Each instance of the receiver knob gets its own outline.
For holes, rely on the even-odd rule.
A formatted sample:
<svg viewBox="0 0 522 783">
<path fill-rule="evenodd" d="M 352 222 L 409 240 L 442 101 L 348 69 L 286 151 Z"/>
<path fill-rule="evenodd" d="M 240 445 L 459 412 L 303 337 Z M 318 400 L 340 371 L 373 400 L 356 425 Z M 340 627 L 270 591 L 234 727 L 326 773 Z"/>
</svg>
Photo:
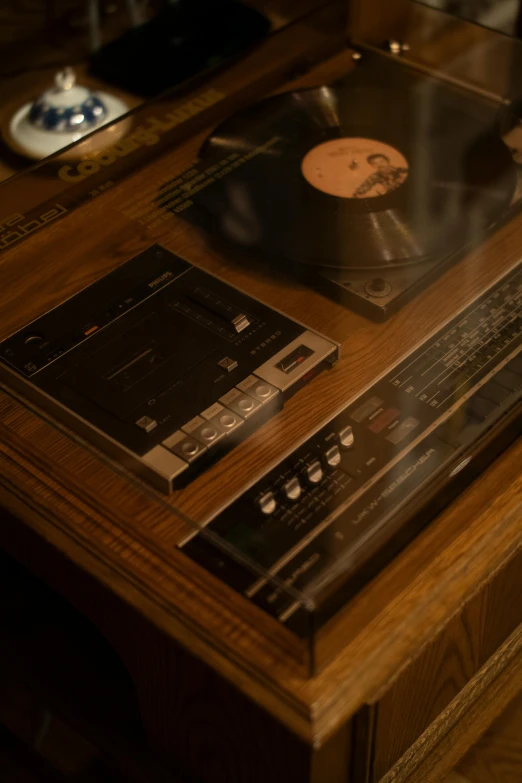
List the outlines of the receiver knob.
<svg viewBox="0 0 522 783">
<path fill-rule="evenodd" d="M 348 425 L 342 429 L 339 433 L 339 439 L 341 446 L 345 449 L 349 449 L 353 447 L 354 441 L 354 437 L 352 427 Z"/>
<path fill-rule="evenodd" d="M 295 501 L 298 500 L 301 495 L 302 489 L 298 477 L 294 477 L 285 484 L 283 488 L 285 493 L 289 500 Z"/>
<path fill-rule="evenodd" d="M 315 460 L 307 466 L 305 470 L 306 480 L 312 485 L 319 484 L 323 476 L 323 472 L 321 464 L 319 460 Z"/>
<path fill-rule="evenodd" d="M 328 466 L 332 468 L 336 467 L 340 464 L 341 460 L 341 453 L 339 448 L 336 444 L 326 451 L 325 455 L 325 459 Z"/>
<path fill-rule="evenodd" d="M 42 335 L 38 333 L 30 333 L 25 337 L 24 341 L 26 345 L 36 346 L 42 343 L 44 339 Z"/>
<path fill-rule="evenodd" d="M 270 515 L 276 510 L 277 504 L 274 495 L 270 490 L 261 496 L 258 502 L 259 507 L 262 513 L 266 515 Z"/>
</svg>

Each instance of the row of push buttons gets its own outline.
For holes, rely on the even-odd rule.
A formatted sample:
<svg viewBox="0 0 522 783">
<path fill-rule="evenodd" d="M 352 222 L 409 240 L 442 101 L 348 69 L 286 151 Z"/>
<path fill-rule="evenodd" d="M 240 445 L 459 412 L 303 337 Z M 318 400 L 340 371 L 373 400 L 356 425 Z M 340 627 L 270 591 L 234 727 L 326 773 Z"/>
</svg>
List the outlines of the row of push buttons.
<svg viewBox="0 0 522 783">
<path fill-rule="evenodd" d="M 315 487 L 322 481 L 324 474 L 323 465 L 320 459 L 316 459 L 305 466 L 300 476 L 293 476 L 282 486 L 282 492 L 286 499 L 295 502 L 300 498 L 304 490 L 301 482 L 303 478 L 306 486 Z M 342 456 L 341 449 L 347 450 L 352 448 L 354 444 L 353 432 L 351 426 L 345 426 L 338 434 L 338 443 L 330 447 L 323 455 L 323 462 L 326 469 L 332 470 L 340 464 Z M 258 500 L 258 505 L 261 512 L 266 515 L 271 515 L 276 511 L 278 503 L 275 493 L 270 490 L 263 493 Z"/>
<path fill-rule="evenodd" d="M 263 405 L 279 394 L 279 390 L 255 376 L 251 375 L 210 407 L 184 425 L 172 435 L 162 442 L 163 446 L 187 462 L 192 463 L 205 453 L 209 449 L 243 425 L 244 421 L 261 409 Z"/>
</svg>

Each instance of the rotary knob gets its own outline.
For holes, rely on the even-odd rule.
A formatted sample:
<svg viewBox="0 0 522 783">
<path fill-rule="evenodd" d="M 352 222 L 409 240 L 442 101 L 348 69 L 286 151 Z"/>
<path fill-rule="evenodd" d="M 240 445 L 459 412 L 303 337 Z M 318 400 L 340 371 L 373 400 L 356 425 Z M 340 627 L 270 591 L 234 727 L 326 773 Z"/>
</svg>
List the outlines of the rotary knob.
<svg viewBox="0 0 522 783">
<path fill-rule="evenodd" d="M 341 453 L 339 448 L 336 444 L 329 449 L 325 453 L 324 457 L 327 464 L 330 468 L 335 468 L 340 464 L 341 460 Z"/>
<path fill-rule="evenodd" d="M 259 508 L 263 514 L 268 515 L 273 514 L 277 507 L 277 503 L 273 493 L 274 492 L 268 491 L 261 496 L 258 501 Z"/>
<path fill-rule="evenodd" d="M 29 333 L 24 339 L 24 343 L 27 345 L 31 345 L 31 347 L 38 346 L 42 343 L 44 339 L 42 335 L 38 333 Z"/>
<path fill-rule="evenodd" d="M 353 432 L 352 427 L 348 425 L 341 430 L 338 435 L 341 446 L 345 449 L 351 449 L 354 444 L 354 436 Z"/>
<path fill-rule="evenodd" d="M 386 285 L 387 285 L 385 280 L 381 278 L 373 278 L 370 284 L 372 288 L 375 292 L 382 292 L 386 289 Z"/>
<path fill-rule="evenodd" d="M 319 484 L 323 477 L 323 470 L 321 464 L 319 460 L 315 460 L 305 467 L 305 473 L 306 479 L 310 485 L 315 485 Z"/>
<path fill-rule="evenodd" d="M 298 477 L 294 477 L 284 484 L 283 490 L 285 494 L 289 500 L 294 501 L 298 500 L 301 495 L 302 489 Z"/>
</svg>

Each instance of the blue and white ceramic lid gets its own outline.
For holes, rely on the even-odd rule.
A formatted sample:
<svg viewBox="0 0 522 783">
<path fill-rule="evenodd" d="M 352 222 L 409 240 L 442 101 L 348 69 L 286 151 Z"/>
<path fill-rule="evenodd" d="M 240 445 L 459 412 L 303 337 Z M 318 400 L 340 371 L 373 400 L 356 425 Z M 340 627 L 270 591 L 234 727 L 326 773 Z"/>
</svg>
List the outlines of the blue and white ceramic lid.
<svg viewBox="0 0 522 783">
<path fill-rule="evenodd" d="M 84 87 L 77 85 L 74 70 L 67 68 L 57 74 L 55 78 L 55 86 L 42 94 L 30 108 L 28 119 L 29 123 L 38 128 L 56 132 L 74 132 L 84 130 L 90 130 L 104 122 L 108 114 L 108 110 L 102 99 L 95 93 Z"/>
<path fill-rule="evenodd" d="M 129 107 L 121 100 L 115 96 L 101 91 L 94 92 L 87 87 L 76 84 L 76 75 L 70 67 L 56 74 L 54 87 L 45 91 L 35 102 L 26 104 L 14 114 L 9 123 L 7 140 L 14 149 L 31 158 L 40 159 L 56 152 L 62 148 L 80 140 L 83 136 L 126 113 Z"/>
</svg>

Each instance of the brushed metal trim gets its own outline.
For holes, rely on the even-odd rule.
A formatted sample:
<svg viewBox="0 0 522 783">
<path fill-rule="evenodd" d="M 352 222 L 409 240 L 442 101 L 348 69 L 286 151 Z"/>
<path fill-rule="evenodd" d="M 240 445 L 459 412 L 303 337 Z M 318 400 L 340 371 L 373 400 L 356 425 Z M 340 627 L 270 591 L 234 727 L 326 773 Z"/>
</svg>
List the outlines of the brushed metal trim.
<svg viewBox="0 0 522 783">
<path fill-rule="evenodd" d="M 262 365 L 253 371 L 255 375 L 269 383 L 283 392 L 289 389 L 292 385 L 329 356 L 336 351 L 336 347 L 332 342 L 307 329 L 303 334 L 294 339 Z M 306 346 L 314 352 L 312 356 L 308 357 L 292 371 L 287 373 L 277 368 L 276 364 L 302 345 Z"/>
<path fill-rule="evenodd" d="M 159 444 L 145 454 L 141 459 L 145 464 L 151 467 L 159 475 L 170 482 L 187 469 L 188 465 L 187 463 Z"/>
</svg>

